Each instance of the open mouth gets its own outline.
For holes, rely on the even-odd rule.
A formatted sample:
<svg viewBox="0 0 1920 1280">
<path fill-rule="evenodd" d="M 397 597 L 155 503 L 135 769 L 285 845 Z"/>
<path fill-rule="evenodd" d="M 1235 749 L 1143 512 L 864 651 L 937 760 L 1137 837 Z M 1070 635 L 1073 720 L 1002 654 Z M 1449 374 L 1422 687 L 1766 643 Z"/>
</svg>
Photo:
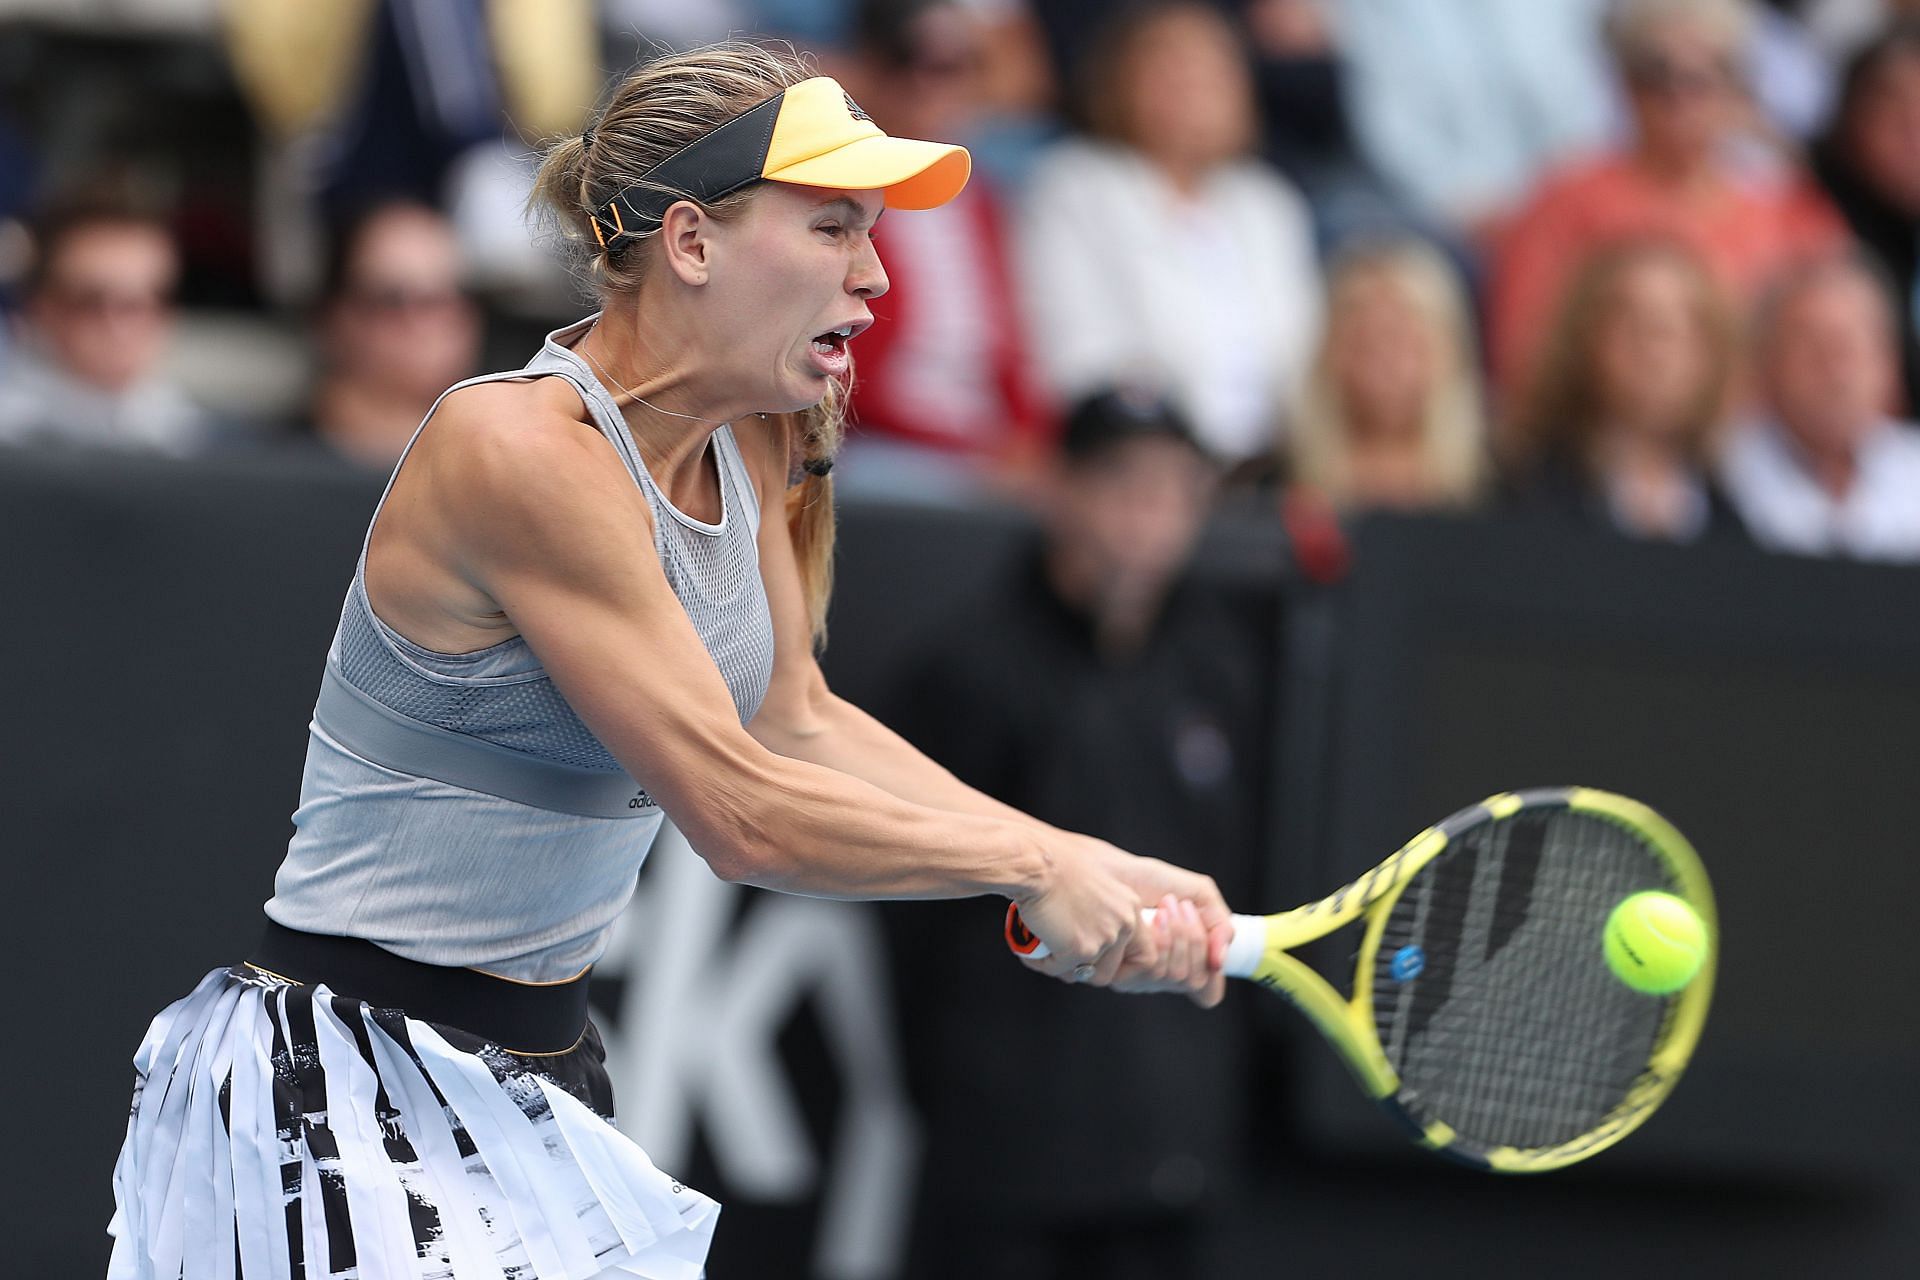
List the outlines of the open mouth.
<svg viewBox="0 0 1920 1280">
<path fill-rule="evenodd" d="M 852 337 L 854 329 L 853 325 L 849 324 L 814 336 L 811 343 L 813 350 L 824 357 L 833 358 L 844 358 L 848 342 Z"/>
</svg>

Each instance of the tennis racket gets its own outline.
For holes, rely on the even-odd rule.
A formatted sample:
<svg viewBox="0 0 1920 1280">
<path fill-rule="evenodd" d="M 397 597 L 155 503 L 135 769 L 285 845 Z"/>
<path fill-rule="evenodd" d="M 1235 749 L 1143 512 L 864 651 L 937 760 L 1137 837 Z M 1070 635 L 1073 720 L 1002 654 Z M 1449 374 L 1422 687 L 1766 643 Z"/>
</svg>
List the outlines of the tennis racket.
<svg viewBox="0 0 1920 1280">
<path fill-rule="evenodd" d="M 1688 840 L 1651 808 L 1625 797 L 1581 787 L 1497 794 L 1426 829 L 1364 876 L 1322 900 L 1269 916 L 1235 915 L 1224 971 L 1282 994 L 1308 1016 L 1344 1059 L 1362 1088 L 1429 1148 L 1473 1166 L 1508 1173 L 1542 1172 L 1591 1157 L 1634 1131 L 1669 1096 L 1699 1040 L 1711 997 L 1718 931 L 1708 876 Z M 1643 995 L 1614 978 L 1603 956 L 1603 930 L 1615 905 L 1641 890 L 1661 890 L 1683 898 L 1708 926 L 1708 956 L 1694 980 L 1670 996 Z M 1361 929 L 1351 995 L 1345 995 L 1292 951 L 1356 922 Z M 1017 953 L 1040 958 L 1046 948 L 1010 909 L 1006 940 Z"/>
</svg>

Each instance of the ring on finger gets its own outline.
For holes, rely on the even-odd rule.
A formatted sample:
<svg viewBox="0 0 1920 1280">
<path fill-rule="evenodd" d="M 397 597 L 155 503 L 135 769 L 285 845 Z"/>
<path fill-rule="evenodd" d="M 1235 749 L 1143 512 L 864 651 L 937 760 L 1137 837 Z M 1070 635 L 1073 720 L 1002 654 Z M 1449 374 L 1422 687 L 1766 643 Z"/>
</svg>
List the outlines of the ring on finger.
<svg viewBox="0 0 1920 1280">
<path fill-rule="evenodd" d="M 1096 972 L 1096 966 L 1091 963 L 1083 963 L 1075 967 L 1071 972 L 1071 980 L 1076 983 L 1085 983 L 1091 980 Z"/>
</svg>

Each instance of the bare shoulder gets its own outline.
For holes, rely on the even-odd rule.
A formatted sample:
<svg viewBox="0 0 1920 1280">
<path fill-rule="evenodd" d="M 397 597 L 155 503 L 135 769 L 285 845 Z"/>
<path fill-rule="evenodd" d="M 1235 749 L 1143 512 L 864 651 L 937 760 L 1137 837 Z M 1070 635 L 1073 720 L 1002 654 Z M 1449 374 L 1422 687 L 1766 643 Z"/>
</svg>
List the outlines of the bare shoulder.
<svg viewBox="0 0 1920 1280">
<path fill-rule="evenodd" d="M 611 450 L 587 416 L 576 392 L 561 379 L 547 378 L 481 383 L 448 394 L 435 414 L 435 433 L 452 465 L 475 465 L 482 472 L 472 478 L 483 479 L 492 464 L 564 458 L 598 440 L 610 456 Z"/>
<path fill-rule="evenodd" d="M 477 384 L 448 396 L 436 416 L 437 443 L 432 464 L 434 486 L 450 497 L 447 507 L 465 545 L 484 551 L 537 550 L 568 544 L 578 550 L 584 530 L 615 526 L 651 528 L 651 513 L 613 447 L 588 418 L 577 393 L 561 379 L 545 379 Z"/>
</svg>

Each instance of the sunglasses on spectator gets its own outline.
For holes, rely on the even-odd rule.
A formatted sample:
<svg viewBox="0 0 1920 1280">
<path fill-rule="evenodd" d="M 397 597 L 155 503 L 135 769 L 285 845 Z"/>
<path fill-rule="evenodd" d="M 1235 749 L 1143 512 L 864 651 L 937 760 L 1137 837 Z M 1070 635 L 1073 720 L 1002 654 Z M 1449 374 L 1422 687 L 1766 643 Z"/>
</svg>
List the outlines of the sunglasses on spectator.
<svg viewBox="0 0 1920 1280">
<path fill-rule="evenodd" d="M 57 305 L 90 317 L 150 318 L 168 311 L 173 304 L 174 296 L 172 289 L 134 290 L 92 285 L 55 284 L 48 291 Z"/>
<path fill-rule="evenodd" d="M 417 313 L 446 311 L 467 304 L 469 295 L 458 289 L 413 289 L 400 286 L 364 286 L 347 290 L 342 299 L 351 305 L 385 317 Z"/>
<path fill-rule="evenodd" d="M 1709 63 L 1690 63 L 1654 55 L 1647 55 L 1628 60 L 1624 66 L 1625 79 L 1634 87 L 1668 96 L 1700 96 L 1732 90 L 1741 83 L 1741 76 L 1731 60 L 1717 59 Z"/>
</svg>

